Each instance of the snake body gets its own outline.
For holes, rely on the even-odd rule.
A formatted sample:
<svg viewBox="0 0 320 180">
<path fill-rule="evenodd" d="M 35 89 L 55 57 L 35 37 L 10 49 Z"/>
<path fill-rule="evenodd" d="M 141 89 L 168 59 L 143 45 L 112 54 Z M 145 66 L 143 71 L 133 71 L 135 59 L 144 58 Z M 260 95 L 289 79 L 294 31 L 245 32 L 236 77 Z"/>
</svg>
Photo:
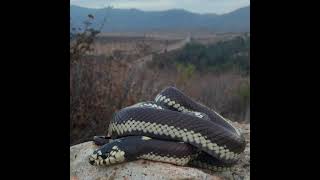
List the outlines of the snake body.
<svg viewBox="0 0 320 180">
<path fill-rule="evenodd" d="M 131 161 L 139 159 L 145 159 L 164 162 L 184 166 L 192 166 L 214 170 L 222 170 L 235 164 L 239 157 L 240 153 L 244 151 L 245 145 L 245 141 L 240 131 L 219 114 L 203 105 L 194 101 L 179 90 L 173 87 L 168 87 L 162 91 L 156 96 L 154 101 L 142 102 L 122 109 L 117 112 L 110 123 L 108 133 L 112 135 L 110 142 L 103 145 L 92 154 L 89 158 L 89 162 L 93 165 L 108 165 Z"/>
</svg>

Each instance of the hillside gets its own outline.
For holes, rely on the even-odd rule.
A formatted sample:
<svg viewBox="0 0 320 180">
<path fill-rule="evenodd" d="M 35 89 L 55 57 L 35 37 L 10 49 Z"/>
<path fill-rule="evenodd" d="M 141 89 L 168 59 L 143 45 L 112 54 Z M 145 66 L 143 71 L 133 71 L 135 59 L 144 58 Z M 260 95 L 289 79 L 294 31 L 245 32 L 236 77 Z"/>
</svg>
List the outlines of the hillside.
<svg viewBox="0 0 320 180">
<path fill-rule="evenodd" d="M 245 75 L 250 74 L 250 36 L 244 35 L 228 40 L 215 43 L 214 44 L 204 45 L 196 43 L 190 43 L 180 50 L 164 54 L 155 55 L 154 61 L 149 63 L 149 68 L 156 67 L 170 69 L 180 67 L 187 67 L 203 72 L 223 72 L 232 70 L 236 70 L 240 72 Z"/>
<path fill-rule="evenodd" d="M 168 30 L 208 30 L 220 32 L 250 32 L 250 6 L 238 9 L 232 12 L 220 15 L 214 14 L 198 14 L 179 9 L 175 9 L 164 11 L 143 11 L 135 9 L 115 9 L 111 8 L 99 9 L 93 9 L 80 7 L 71 5 L 70 8 L 70 14 L 73 26 L 80 26 L 82 22 L 86 18 L 89 13 L 95 16 L 95 22 L 94 26 L 96 27 L 102 22 L 105 17 L 107 18 L 107 22 L 102 31 L 105 32 L 130 32 Z"/>
</svg>

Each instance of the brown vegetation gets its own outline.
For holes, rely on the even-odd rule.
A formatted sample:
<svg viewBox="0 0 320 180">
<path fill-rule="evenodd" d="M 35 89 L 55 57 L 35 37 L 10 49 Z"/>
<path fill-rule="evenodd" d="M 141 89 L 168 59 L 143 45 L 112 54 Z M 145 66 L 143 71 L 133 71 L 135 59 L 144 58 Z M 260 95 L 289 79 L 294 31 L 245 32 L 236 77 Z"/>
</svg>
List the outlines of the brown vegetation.
<svg viewBox="0 0 320 180">
<path fill-rule="evenodd" d="M 91 138 L 95 135 L 104 134 L 112 117 L 113 113 L 122 108 L 141 101 L 153 100 L 157 93 L 167 86 L 175 86 L 184 91 L 187 95 L 200 102 L 216 110 L 228 118 L 240 121 L 244 119 L 249 105 L 243 103 L 247 101 L 241 95 L 241 86 L 245 86 L 249 84 L 249 79 L 240 76 L 232 72 L 223 75 L 205 74 L 194 74 L 190 76 L 184 72 L 164 70 L 150 70 L 138 71 L 131 67 L 124 61 L 113 59 L 109 59 L 102 57 L 88 57 L 71 67 L 70 92 L 71 103 L 70 105 L 71 133 L 70 140 L 72 144 L 80 143 Z"/>
<path fill-rule="evenodd" d="M 109 123 L 113 115 L 117 110 L 141 101 L 153 100 L 157 93 L 167 86 L 175 86 L 183 91 L 185 94 L 217 111 L 229 119 L 239 121 L 248 120 L 248 114 L 250 107 L 248 94 L 250 81 L 249 77 L 244 77 L 234 71 L 218 74 L 208 72 L 204 73 L 197 72 L 193 70 L 182 68 L 170 69 L 148 68 L 135 68 L 133 60 L 137 56 L 128 54 L 122 55 L 117 51 L 109 51 L 110 55 L 106 56 L 88 55 L 88 51 L 83 51 L 81 56 L 77 56 L 77 60 L 71 60 L 70 73 L 70 144 L 73 145 L 90 139 L 95 135 L 101 135 L 105 134 Z M 135 47 L 140 57 L 151 52 L 141 46 Z"/>
</svg>

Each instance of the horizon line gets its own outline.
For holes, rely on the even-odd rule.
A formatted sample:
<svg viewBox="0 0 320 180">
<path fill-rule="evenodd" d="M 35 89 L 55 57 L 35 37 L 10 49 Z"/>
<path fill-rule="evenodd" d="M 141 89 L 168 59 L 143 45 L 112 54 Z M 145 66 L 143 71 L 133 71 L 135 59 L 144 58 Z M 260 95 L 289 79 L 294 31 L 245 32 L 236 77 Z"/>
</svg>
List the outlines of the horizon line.
<svg viewBox="0 0 320 180">
<path fill-rule="evenodd" d="M 204 15 L 211 14 L 220 15 L 227 14 L 232 12 L 243 8 L 250 7 L 250 4 L 245 6 L 240 7 L 228 12 L 222 13 L 209 12 L 203 13 L 195 12 L 188 10 L 187 10 L 183 8 L 175 8 L 160 10 L 144 10 L 136 8 L 115 8 L 111 6 L 107 7 L 96 8 L 86 7 L 78 5 L 72 4 L 70 2 L 70 8 L 71 6 L 75 6 L 77 7 L 89 9 L 100 10 L 108 8 L 112 7 L 110 8 L 114 9 L 127 10 L 136 10 L 144 12 L 161 12 L 173 10 L 181 10 L 196 14 Z"/>
</svg>

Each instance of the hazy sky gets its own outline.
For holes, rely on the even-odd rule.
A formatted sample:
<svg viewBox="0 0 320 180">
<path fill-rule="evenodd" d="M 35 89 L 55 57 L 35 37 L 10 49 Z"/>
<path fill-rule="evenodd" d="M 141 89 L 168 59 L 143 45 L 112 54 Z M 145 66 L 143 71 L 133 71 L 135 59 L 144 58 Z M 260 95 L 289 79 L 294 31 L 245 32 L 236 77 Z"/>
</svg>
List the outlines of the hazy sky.
<svg viewBox="0 0 320 180">
<path fill-rule="evenodd" d="M 152 10 L 156 10 L 179 9 L 185 9 L 192 12 L 203 13 L 215 13 L 220 14 L 229 12 L 242 7 L 250 5 L 250 0 L 70 0 L 71 5 L 76 5 L 84 7 L 95 8 L 101 8 L 111 6 L 115 8 L 134 8 L 148 11 Z"/>
</svg>

